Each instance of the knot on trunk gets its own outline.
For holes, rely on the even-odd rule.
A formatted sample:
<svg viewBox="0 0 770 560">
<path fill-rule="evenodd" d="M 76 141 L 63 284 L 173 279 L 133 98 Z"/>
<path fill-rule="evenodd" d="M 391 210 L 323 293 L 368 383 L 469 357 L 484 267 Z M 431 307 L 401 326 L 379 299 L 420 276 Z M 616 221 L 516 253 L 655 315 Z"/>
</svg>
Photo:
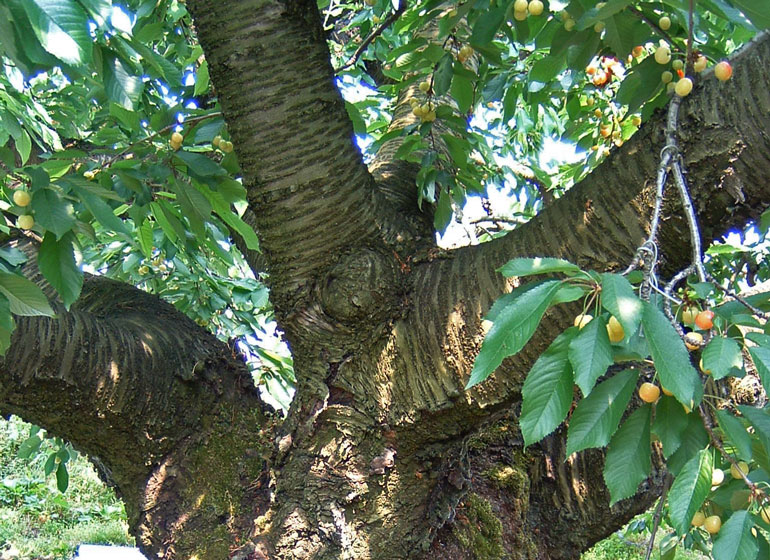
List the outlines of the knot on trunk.
<svg viewBox="0 0 770 560">
<path fill-rule="evenodd" d="M 345 256 L 331 269 L 321 290 L 321 302 L 325 312 L 339 322 L 348 324 L 363 320 L 380 322 L 398 306 L 397 286 L 399 282 L 397 263 L 394 257 L 390 257 L 369 249 L 365 249 Z"/>
</svg>

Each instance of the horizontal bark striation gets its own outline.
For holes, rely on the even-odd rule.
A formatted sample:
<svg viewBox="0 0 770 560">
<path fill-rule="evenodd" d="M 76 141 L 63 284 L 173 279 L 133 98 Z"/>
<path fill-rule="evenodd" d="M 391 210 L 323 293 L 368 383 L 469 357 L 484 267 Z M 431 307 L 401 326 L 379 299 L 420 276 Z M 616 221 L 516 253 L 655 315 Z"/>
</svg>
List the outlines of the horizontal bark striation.
<svg viewBox="0 0 770 560">
<path fill-rule="evenodd" d="M 248 198 L 269 267 L 272 299 L 280 318 L 301 302 L 316 278 L 351 248 L 379 244 L 384 237 L 395 244 L 404 220 L 374 186 L 374 182 L 353 142 L 353 130 L 342 99 L 334 84 L 328 49 L 319 24 L 314 2 L 285 3 L 278 0 L 227 0 L 220 2 L 190 1 L 198 33 L 212 69 L 212 78 L 243 169 Z"/>
<path fill-rule="evenodd" d="M 458 399 L 481 415 L 483 408 L 517 400 L 526 371 L 549 342 L 538 335 L 519 355 L 506 361 L 491 380 L 464 395 L 462 389 L 479 348 L 482 317 L 495 299 L 510 288 L 496 270 L 514 256 L 554 256 L 568 259 L 584 267 L 602 271 L 623 269 L 646 237 L 654 199 L 654 181 L 663 142 L 664 112 L 660 112 L 588 177 L 528 223 L 500 239 L 477 247 L 467 247 L 413 268 L 414 304 L 408 318 L 393 335 L 393 347 L 402 351 L 396 356 L 400 371 L 411 370 L 411 374 L 392 383 L 405 418 L 420 409 L 433 410 L 453 405 Z M 770 69 L 762 62 L 770 59 L 770 36 L 766 35 L 735 58 L 733 81 L 722 84 L 710 76 L 686 99 L 680 113 L 680 146 L 703 234 L 707 242 L 755 218 L 770 205 L 770 155 L 770 140 L 765 132 L 770 126 Z M 689 236 L 671 183 L 659 239 L 664 274 L 687 266 L 690 257 Z M 568 323 L 574 311 L 556 308 L 541 332 L 554 332 Z"/>
<path fill-rule="evenodd" d="M 257 500 L 258 490 L 250 485 L 261 477 L 270 444 L 269 421 L 244 363 L 224 344 L 159 298 L 127 285 L 102 277 L 86 276 L 81 296 L 68 312 L 57 300 L 51 300 L 57 317 L 19 317 L 10 348 L 0 363 L 0 413 L 16 414 L 73 443 L 80 450 L 90 454 L 106 481 L 115 486 L 126 504 L 130 525 L 143 549 L 173 557 L 173 551 L 191 553 L 226 549 L 235 532 L 245 532 L 244 522 L 267 500 Z M 24 241 L 20 246 L 32 257 L 24 267 L 25 276 L 43 283 L 35 265 L 34 246 Z M 202 491 L 193 481 L 212 480 L 212 488 Z M 225 542 L 219 529 L 224 519 L 231 528 Z M 190 526 L 199 528 L 202 534 L 187 530 Z M 49 285 L 43 284 L 44 292 L 53 293 Z"/>
</svg>

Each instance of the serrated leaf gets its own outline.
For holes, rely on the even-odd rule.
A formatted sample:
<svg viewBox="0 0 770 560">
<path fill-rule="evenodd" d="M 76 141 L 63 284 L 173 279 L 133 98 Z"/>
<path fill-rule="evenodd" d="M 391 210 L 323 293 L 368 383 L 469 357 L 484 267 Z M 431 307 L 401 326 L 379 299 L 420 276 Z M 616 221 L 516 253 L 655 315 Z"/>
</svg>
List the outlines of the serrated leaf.
<svg viewBox="0 0 770 560">
<path fill-rule="evenodd" d="M 252 227 L 245 222 L 236 214 L 232 210 L 229 203 L 227 203 L 220 193 L 204 188 L 199 188 L 200 192 L 207 198 L 213 210 L 233 231 L 238 233 L 244 240 L 248 248 L 252 250 L 259 250 L 259 241 Z"/>
<path fill-rule="evenodd" d="M 607 451 L 603 476 L 611 497 L 611 505 L 634 494 L 641 482 L 649 476 L 651 467 L 650 452 L 650 425 L 651 409 L 650 405 L 645 405 L 633 412 L 614 435 L 611 440 Z"/>
<path fill-rule="evenodd" d="M 52 54 L 67 64 L 76 65 L 86 64 L 91 61 L 92 45 L 92 39 L 89 33 L 87 15 L 78 3 L 68 0 L 23 0 L 22 4 L 26 12 L 35 34 L 45 50 Z"/>
<path fill-rule="evenodd" d="M 687 425 L 682 432 L 679 448 L 667 459 L 667 466 L 669 471 L 676 476 L 687 461 L 698 452 L 706 447 L 709 442 L 709 437 L 703 426 L 700 416 L 695 411 L 687 415 Z"/>
<path fill-rule="evenodd" d="M 531 289 L 526 290 L 519 296 L 509 302 L 507 306 L 500 311 L 495 319 L 492 327 L 484 339 L 480 352 L 475 361 L 466 389 L 470 388 L 484 380 L 501 364 L 503 359 L 519 352 L 529 340 L 534 333 L 544 314 L 561 285 L 561 280 L 548 280 Z"/>
<path fill-rule="evenodd" d="M 734 339 L 715 335 L 703 350 L 701 357 L 704 369 L 711 372 L 714 379 L 720 379 L 729 375 L 734 375 L 740 372 L 743 366 L 743 359 L 740 346 Z M 768 358 L 770 358 L 770 352 L 768 352 Z"/>
<path fill-rule="evenodd" d="M 130 67 L 117 57 L 111 54 L 106 54 L 103 58 L 103 66 L 102 71 L 105 90 L 109 99 L 129 110 L 134 110 L 141 97 L 142 92 L 144 85 L 140 77 L 133 72 Z"/>
<path fill-rule="evenodd" d="M 566 59 L 561 56 L 548 56 L 537 61 L 533 64 L 528 76 L 530 81 L 546 83 L 552 80 L 561 72 L 566 68 Z"/>
<path fill-rule="evenodd" d="M 620 323 L 625 333 L 625 341 L 635 334 L 642 319 L 643 307 L 642 302 L 636 295 L 634 288 L 626 278 L 618 274 L 605 273 L 601 275 L 602 293 L 602 306 L 614 316 Z"/>
<path fill-rule="evenodd" d="M 566 455 L 588 448 L 606 446 L 616 430 L 624 412 L 633 394 L 638 376 L 638 370 L 627 369 L 615 375 L 597 386 L 590 395 L 580 401 L 571 417 L 569 424 Z"/>
<path fill-rule="evenodd" d="M 152 224 L 149 220 L 145 219 L 137 231 L 137 241 L 140 249 L 145 258 L 149 259 L 152 258 L 153 240 L 153 228 Z"/>
<path fill-rule="evenodd" d="M 116 216 L 113 210 L 102 198 L 83 189 L 78 187 L 74 187 L 75 192 L 77 193 L 83 203 L 92 215 L 109 231 L 114 231 L 129 236 L 129 231 L 124 222 Z"/>
<path fill-rule="evenodd" d="M 573 327 L 560 334 L 537 360 L 529 372 L 522 388 L 522 411 L 520 419 L 521 432 L 526 446 L 537 442 L 557 428 L 565 418 L 572 402 L 573 394 L 573 376 L 568 357 L 568 346 L 578 330 Z"/>
<path fill-rule="evenodd" d="M 673 483 L 668 496 L 669 508 L 669 514 L 673 527 L 681 537 L 690 529 L 691 521 L 695 513 L 702 505 L 710 490 L 711 486 L 713 465 L 711 452 L 707 449 L 702 449 L 685 464 L 677 475 Z"/>
<path fill-rule="evenodd" d="M 38 266 L 42 274 L 57 291 L 67 309 L 78 297 L 82 288 L 83 276 L 76 264 L 74 253 L 75 236 L 70 232 L 65 234 L 61 239 L 57 240 L 54 234 L 47 231 L 38 251 Z"/>
<path fill-rule="evenodd" d="M 492 8 L 481 14 L 476 21 L 474 25 L 470 40 L 471 44 L 477 46 L 483 46 L 491 42 L 505 19 L 506 8 Z"/>
<path fill-rule="evenodd" d="M 760 29 L 766 29 L 770 28 L 770 12 L 768 12 L 768 6 L 764 0 L 731 0 L 731 3 L 737 7 L 755 26 Z"/>
<path fill-rule="evenodd" d="M 59 491 L 63 493 L 67 490 L 69 483 L 69 474 L 65 463 L 61 462 L 58 466 L 56 473 L 57 487 Z"/>
<path fill-rule="evenodd" d="M 604 374 L 613 362 L 613 354 L 605 322 L 602 317 L 597 317 L 582 328 L 569 345 L 569 359 L 575 373 L 575 381 L 585 397 L 589 395 L 597 379 Z"/>
<path fill-rule="evenodd" d="M 15 314 L 21 316 L 44 316 L 51 317 L 55 315 L 46 296 L 38 286 L 23 276 L 4 272 L 0 272 L 0 292 L 7 297 L 10 307 L 10 311 Z"/>
<path fill-rule="evenodd" d="M 450 88 L 453 77 L 453 62 L 454 60 L 451 54 L 446 53 L 441 58 L 434 73 L 433 82 L 433 87 L 434 93 L 438 96 L 444 95 Z"/>
<path fill-rule="evenodd" d="M 662 385 L 668 389 L 680 402 L 693 409 L 700 403 L 703 391 L 699 375 L 690 363 L 688 352 L 676 331 L 663 313 L 656 307 L 650 303 L 645 302 L 642 317 L 642 325 L 657 372 Z"/>
<path fill-rule="evenodd" d="M 752 459 L 752 449 L 751 438 L 740 420 L 725 410 L 717 410 L 716 414 L 719 425 L 726 439 L 725 443 L 734 447 L 737 456 L 741 459 L 748 462 Z"/>
<path fill-rule="evenodd" d="M 762 410 L 746 405 L 738 405 L 738 409 L 741 413 L 751 424 L 754 428 L 754 432 L 758 439 L 767 456 L 770 456 L 770 417 L 763 408 Z"/>
<path fill-rule="evenodd" d="M 34 213 L 36 223 L 53 233 L 60 239 L 66 232 L 70 231 L 75 223 L 74 209 L 71 203 L 63 198 L 57 189 L 51 188 L 44 188 L 36 191 L 32 199 L 30 206 Z"/>
<path fill-rule="evenodd" d="M 749 348 L 749 353 L 755 365 L 766 393 L 770 394 L 770 348 L 760 346 Z"/>
<path fill-rule="evenodd" d="M 751 533 L 754 523 L 748 511 L 740 510 L 734 512 L 720 530 L 714 541 L 712 552 L 713 560 L 758 560 L 759 547 L 755 537 Z"/>
<path fill-rule="evenodd" d="M 204 60 L 199 67 L 195 77 L 194 95 L 197 96 L 207 92 L 209 88 L 209 76 L 208 63 Z"/>
<path fill-rule="evenodd" d="M 569 276 L 573 276 L 582 272 L 578 266 L 568 261 L 562 259 L 546 257 L 537 257 L 533 258 L 516 258 L 511 260 L 497 270 L 506 277 L 523 277 L 532 275 L 543 274 L 558 272 L 564 273 Z"/>
<path fill-rule="evenodd" d="M 659 438 L 663 446 L 664 457 L 668 458 L 680 447 L 683 433 L 688 423 L 688 417 L 681 405 L 675 398 L 664 396 L 656 403 L 656 413 L 653 425 L 652 430 Z"/>
<path fill-rule="evenodd" d="M 191 152 L 181 150 L 175 153 L 175 157 L 184 162 L 190 172 L 201 177 L 211 177 L 221 175 L 226 175 L 227 173 L 220 165 L 210 158 L 201 153 Z"/>
<path fill-rule="evenodd" d="M 452 81 L 450 89 L 451 94 L 457 103 L 458 109 L 462 114 L 468 113 L 473 103 L 474 89 L 472 81 L 466 77 L 455 72 Z"/>
</svg>

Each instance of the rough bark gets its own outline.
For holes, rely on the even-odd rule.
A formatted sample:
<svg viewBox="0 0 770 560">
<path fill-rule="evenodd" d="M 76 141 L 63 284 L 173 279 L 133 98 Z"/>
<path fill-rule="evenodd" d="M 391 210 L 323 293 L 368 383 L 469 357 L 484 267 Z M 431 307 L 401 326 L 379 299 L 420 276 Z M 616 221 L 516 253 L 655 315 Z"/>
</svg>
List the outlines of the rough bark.
<svg viewBox="0 0 770 560">
<path fill-rule="evenodd" d="M 526 226 L 491 244 L 449 252 L 434 251 L 424 236 L 419 215 L 390 191 L 407 183 L 382 164 L 369 173 L 351 142 L 352 130 L 334 83 L 314 1 L 188 0 L 244 173 L 251 213 L 265 252 L 276 315 L 292 348 L 299 391 L 286 420 L 279 424 L 265 413 L 242 367 L 225 347 L 157 299 L 101 278 L 88 278 L 81 301 L 54 319 L 24 319 L 0 371 L 0 410 L 33 420 L 98 456 L 125 499 L 133 527 L 147 556 L 173 558 L 383 559 L 472 557 L 480 530 L 490 557 L 573 558 L 649 504 L 659 481 L 653 476 L 641 494 L 610 509 L 600 475 L 601 452 L 565 458 L 562 431 L 524 451 L 516 423 L 522 382 L 531 363 L 565 322 L 567 312 L 553 312 L 533 343 L 475 391 L 462 391 L 483 336 L 482 318 L 493 300 L 510 288 L 494 270 L 517 255 L 559 255 L 603 271 L 624 266 L 645 236 L 652 200 L 650 188 L 662 139 L 660 115 L 588 178 Z M 682 141 L 705 237 L 711 239 L 768 207 L 770 85 L 770 42 L 765 40 L 745 52 L 729 84 L 706 83 L 689 97 L 683 112 Z M 668 270 L 679 268 L 689 253 L 672 203 L 660 239 Z"/>
</svg>

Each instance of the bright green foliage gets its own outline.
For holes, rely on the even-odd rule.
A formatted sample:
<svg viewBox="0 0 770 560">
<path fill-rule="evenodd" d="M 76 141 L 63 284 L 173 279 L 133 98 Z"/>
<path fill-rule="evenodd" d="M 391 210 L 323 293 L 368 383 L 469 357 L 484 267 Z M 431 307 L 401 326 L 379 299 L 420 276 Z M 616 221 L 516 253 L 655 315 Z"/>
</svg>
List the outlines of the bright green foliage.
<svg viewBox="0 0 770 560">
<path fill-rule="evenodd" d="M 530 371 L 522 389 L 523 401 L 520 425 L 526 446 L 538 441 L 553 431 L 564 420 L 571 405 L 573 394 L 572 389 L 574 382 L 568 355 L 569 344 L 578 330 L 573 327 L 557 337 L 548 348 L 537 360 Z"/>
<path fill-rule="evenodd" d="M 211 145 L 216 135 L 229 140 L 216 98 L 211 94 L 207 63 L 193 35 L 190 18 L 182 2 L 134 0 L 118 5 L 109 0 L 10 0 L 0 5 L 0 53 L 5 71 L 0 74 L 0 168 L 2 208 L 10 218 L 28 214 L 34 218 L 33 231 L 42 238 L 38 256 L 39 268 L 68 308 L 78 297 L 83 283 L 83 269 L 124 280 L 164 296 L 203 325 L 210 326 L 221 338 L 248 340 L 240 347 L 261 381 L 268 382 L 283 407 L 288 405 L 293 378 L 290 358 L 275 333 L 265 287 L 253 275 L 230 240 L 231 233 L 239 235 L 251 250 L 260 248 L 255 232 L 241 219 L 246 203 L 236 156 Z M 25 256 L 4 249 L 0 254 L 0 353 L 6 349 L 14 323 L 9 311 L 18 315 L 53 314 L 41 291 L 17 274 Z M 22 187 L 31 195 L 30 205 L 21 208 L 11 203 L 14 190 Z M 168 142 L 173 131 L 181 132 L 184 144 L 177 151 Z M 9 226 L 0 226 L 2 233 L 13 234 Z"/>
<path fill-rule="evenodd" d="M 651 406 L 645 405 L 634 411 L 613 436 L 607 449 L 604 472 L 604 478 L 610 493 L 612 503 L 631 496 L 635 493 L 640 482 L 649 476 L 651 467 L 650 454 L 650 430 Z"/>
<path fill-rule="evenodd" d="M 586 397 L 590 394 L 596 380 L 606 372 L 608 367 L 613 363 L 612 351 L 605 321 L 601 317 L 597 317 L 584 326 L 570 344 L 569 349 L 569 357 L 575 376 L 575 382 Z"/>
<path fill-rule="evenodd" d="M 716 560 L 754 560 L 758 558 L 757 554 L 759 550 L 757 539 L 750 533 L 755 523 L 749 514 L 745 509 L 732 514 L 723 527 L 714 543 L 713 554 Z"/>
<path fill-rule="evenodd" d="M 712 489 L 712 471 L 718 468 L 729 474 L 728 454 L 750 464 L 749 478 L 759 491 L 756 500 L 762 500 L 770 486 L 770 412 L 738 404 L 739 417 L 726 409 L 713 410 L 723 400 L 708 387 L 712 378 L 747 376 L 742 353 L 748 350 L 764 383 L 768 376 L 770 336 L 759 332 L 744 333 L 734 326 L 754 323 L 751 313 L 731 302 L 715 306 L 714 335 L 702 350 L 688 351 L 679 333 L 657 299 L 643 300 L 636 294 L 640 287 L 619 274 L 582 271 L 560 259 L 517 258 L 499 269 L 507 275 L 565 274 L 565 280 L 533 281 L 500 298 L 487 315 L 494 332 L 503 316 L 510 323 L 527 319 L 527 339 L 534 331 L 532 310 L 538 306 L 525 296 L 546 293 L 550 307 L 585 297 L 584 312 L 606 309 L 622 318 L 623 341 L 610 345 L 606 314 L 597 316 L 586 324 L 566 328 L 533 365 L 523 385 L 520 424 L 525 446 L 538 442 L 567 420 L 567 455 L 594 447 L 607 447 L 604 478 L 613 503 L 633 495 L 641 482 L 651 474 L 651 436 L 660 441 L 667 469 L 674 477 L 665 509 L 666 520 L 676 531 L 661 541 L 661 557 L 674 558 L 678 543 L 710 553 L 713 539 L 702 529 L 691 527 L 691 520 L 698 509 L 729 520 L 729 532 L 713 543 L 714 560 L 756 559 L 763 542 L 750 535 L 754 522 L 745 509 L 753 503 L 743 480 L 730 479 Z M 640 380 L 657 382 L 672 393 L 640 407 L 631 399 Z M 703 305 L 698 300 L 715 297 L 712 284 L 700 282 L 688 286 L 683 296 L 691 300 L 681 306 Z M 487 345 L 488 336 L 477 359 L 491 372 L 490 365 L 502 361 L 509 347 Z M 751 301 L 762 309 L 768 305 L 767 293 Z M 706 372 L 699 373 L 692 363 L 701 359 Z M 580 388 L 583 398 L 576 398 L 575 384 Z M 628 411 L 632 412 L 618 428 L 622 418 Z M 619 364 L 634 366 L 620 371 Z M 544 315 L 537 307 L 537 318 Z M 721 447 L 726 455 L 716 454 Z"/>
<path fill-rule="evenodd" d="M 671 488 L 669 500 L 669 515 L 678 534 L 683 535 L 689 530 L 691 521 L 695 513 L 701 507 L 711 488 L 713 464 L 710 450 L 703 449 L 690 459 L 678 474 Z"/>
<path fill-rule="evenodd" d="M 571 418 L 568 431 L 567 450 L 566 455 L 592 447 L 604 447 L 609 443 L 611 435 L 616 431 L 621 418 L 629 402 L 635 388 L 638 377 L 638 371 L 629 369 L 617 374 L 598 385 L 592 393 L 580 401 Z"/>
</svg>

